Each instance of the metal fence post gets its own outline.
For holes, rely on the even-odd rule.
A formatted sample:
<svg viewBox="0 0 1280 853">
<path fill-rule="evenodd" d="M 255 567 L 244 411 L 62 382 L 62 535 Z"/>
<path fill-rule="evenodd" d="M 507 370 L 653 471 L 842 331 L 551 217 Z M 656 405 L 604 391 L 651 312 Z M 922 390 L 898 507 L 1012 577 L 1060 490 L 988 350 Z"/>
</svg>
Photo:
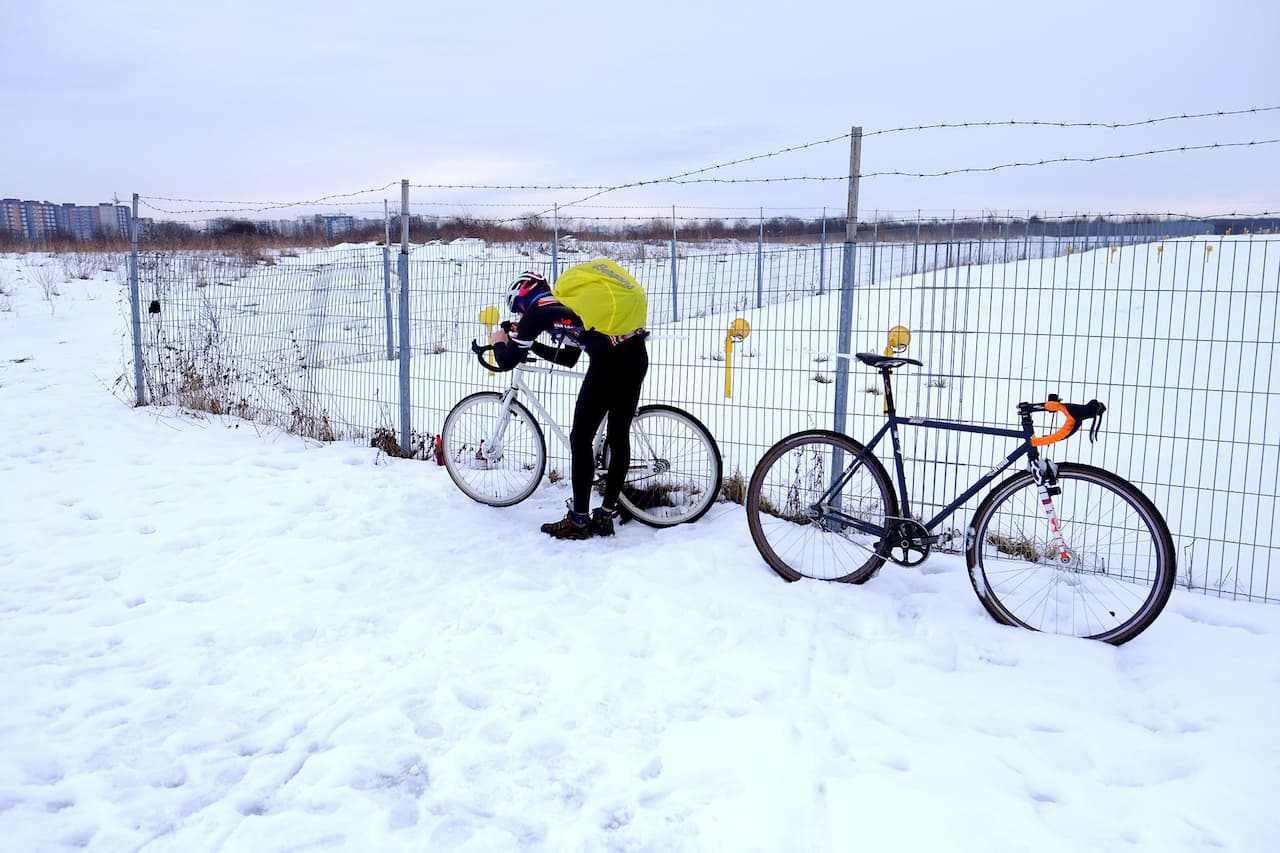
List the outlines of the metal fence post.
<svg viewBox="0 0 1280 853">
<path fill-rule="evenodd" d="M 553 227 L 552 262 L 552 282 L 558 280 L 558 252 L 559 234 L 558 211 L 558 204 L 553 206 Z"/>
<path fill-rule="evenodd" d="M 825 283 L 826 273 L 825 268 L 826 248 L 826 211 L 824 206 L 822 213 L 820 243 L 819 266 L 819 278 L 817 292 L 818 295 L 822 295 L 825 290 Z"/>
<path fill-rule="evenodd" d="M 410 354 L 411 344 L 409 311 L 410 303 L 409 259 L 409 182 L 405 178 L 401 184 L 401 251 L 398 264 L 399 280 L 399 387 L 400 443 L 402 449 L 409 450 L 411 446 L 410 389 Z"/>
<path fill-rule="evenodd" d="M 143 379 L 141 336 L 140 301 L 138 270 L 138 240 L 137 228 L 139 195 L 135 192 L 132 196 L 132 213 L 130 223 L 130 234 L 131 246 L 129 266 L 131 328 L 134 368 L 135 401 L 138 406 L 146 405 L 147 399 Z"/>
<path fill-rule="evenodd" d="M 878 209 L 873 212 L 873 230 L 871 251 L 870 266 L 869 283 L 873 286 L 878 283 L 878 267 L 877 263 L 879 258 L 878 227 L 879 214 Z"/>
<path fill-rule="evenodd" d="M 843 266 L 837 337 L 836 341 L 837 351 L 853 355 L 852 336 L 853 292 L 855 280 L 857 214 L 862 135 L 862 128 L 854 126 L 852 130 L 846 232 L 843 256 Z M 836 370 L 833 428 L 839 432 L 846 432 L 849 382 L 852 366 L 846 359 Z"/>
<path fill-rule="evenodd" d="M 679 322 L 678 297 L 677 256 L 677 241 L 676 208 L 673 204 L 672 212 L 671 265 L 671 309 L 672 313 L 671 322 Z"/>
<path fill-rule="evenodd" d="M 763 303 L 763 208 L 761 206 L 760 213 L 757 252 L 756 276 L 757 292 L 756 308 L 762 308 Z"/>
<path fill-rule="evenodd" d="M 389 203 L 384 198 L 384 239 L 383 248 L 384 300 L 385 330 L 387 361 L 395 359 L 393 319 L 391 292 L 391 270 L 389 240 Z"/>
<path fill-rule="evenodd" d="M 921 244 L 921 212 L 918 208 L 913 246 L 912 275 L 915 275 L 919 270 L 919 263 L 918 258 L 921 254 L 922 250 Z"/>
</svg>

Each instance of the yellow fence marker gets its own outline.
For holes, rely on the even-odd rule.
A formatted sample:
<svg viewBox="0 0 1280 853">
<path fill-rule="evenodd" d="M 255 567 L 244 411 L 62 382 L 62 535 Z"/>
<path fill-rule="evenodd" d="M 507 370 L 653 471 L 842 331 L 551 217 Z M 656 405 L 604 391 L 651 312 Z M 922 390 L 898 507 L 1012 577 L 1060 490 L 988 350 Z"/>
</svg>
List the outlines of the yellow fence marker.
<svg viewBox="0 0 1280 853">
<path fill-rule="evenodd" d="M 911 332 L 907 327 L 900 325 L 896 325 L 889 330 L 888 337 L 888 343 L 884 352 L 884 356 L 890 356 L 905 351 L 911 341 Z"/>
<path fill-rule="evenodd" d="M 732 360 L 734 342 L 740 342 L 750 335 L 750 323 L 743 318 L 736 318 L 730 325 L 727 331 L 725 341 L 726 364 L 725 381 L 725 397 L 730 399 L 732 391 Z"/>
<path fill-rule="evenodd" d="M 486 326 L 491 332 L 494 327 L 497 326 L 500 320 L 500 315 L 496 307 L 492 306 L 487 306 L 480 311 L 478 317 L 479 322 Z M 490 370 L 490 374 L 493 375 L 494 371 Z"/>
<path fill-rule="evenodd" d="M 887 345 L 883 353 L 887 357 L 904 352 L 910 344 L 912 337 L 910 330 L 906 327 L 901 325 L 896 325 L 889 330 Z M 885 414 L 888 415 L 888 397 L 884 399 Z"/>
</svg>

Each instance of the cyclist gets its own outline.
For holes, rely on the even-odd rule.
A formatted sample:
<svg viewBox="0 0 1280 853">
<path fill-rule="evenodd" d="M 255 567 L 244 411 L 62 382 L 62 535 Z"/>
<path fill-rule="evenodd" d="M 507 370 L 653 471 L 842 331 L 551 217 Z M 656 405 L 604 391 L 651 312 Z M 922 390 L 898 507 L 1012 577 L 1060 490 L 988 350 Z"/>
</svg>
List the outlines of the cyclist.
<svg viewBox="0 0 1280 853">
<path fill-rule="evenodd" d="M 526 359 L 538 336 L 547 332 L 555 342 L 586 351 L 590 362 L 577 397 L 570 434 L 572 499 L 564 519 L 544 524 L 539 529 L 555 538 L 577 540 L 613 534 L 619 495 L 630 464 L 630 426 L 634 419 L 649 361 L 643 328 L 616 337 L 583 327 L 581 317 L 553 296 L 547 280 L 536 272 L 526 271 L 509 286 L 506 299 L 509 310 L 521 318 L 511 326 L 511 334 L 499 327 L 489 337 L 498 367 L 508 370 Z M 610 462 L 606 477 L 602 506 L 590 512 L 590 495 L 595 469 L 592 445 L 594 435 L 607 414 Z"/>
</svg>

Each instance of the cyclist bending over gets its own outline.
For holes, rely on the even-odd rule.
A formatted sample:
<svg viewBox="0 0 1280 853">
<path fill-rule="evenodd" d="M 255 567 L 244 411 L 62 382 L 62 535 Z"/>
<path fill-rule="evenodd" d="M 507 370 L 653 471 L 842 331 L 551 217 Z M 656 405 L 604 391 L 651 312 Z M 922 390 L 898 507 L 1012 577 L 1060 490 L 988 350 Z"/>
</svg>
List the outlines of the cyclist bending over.
<svg viewBox="0 0 1280 853">
<path fill-rule="evenodd" d="M 636 413 L 642 386 L 649 364 L 644 328 L 614 336 L 586 328 L 580 316 L 553 296 L 545 277 L 532 271 L 524 273 L 509 286 L 506 301 L 510 311 L 521 316 L 509 335 L 503 328 L 496 329 L 489 338 L 498 367 L 508 370 L 526 359 L 538 336 L 547 332 L 554 341 L 586 350 L 590 362 L 577 397 L 570 434 L 572 501 L 564 519 L 541 525 L 541 531 L 560 539 L 582 539 L 613 534 L 619 495 L 630 464 L 630 427 Z M 593 438 L 606 414 L 608 418 L 609 461 L 602 506 L 590 511 L 590 494 L 594 475 Z"/>
</svg>

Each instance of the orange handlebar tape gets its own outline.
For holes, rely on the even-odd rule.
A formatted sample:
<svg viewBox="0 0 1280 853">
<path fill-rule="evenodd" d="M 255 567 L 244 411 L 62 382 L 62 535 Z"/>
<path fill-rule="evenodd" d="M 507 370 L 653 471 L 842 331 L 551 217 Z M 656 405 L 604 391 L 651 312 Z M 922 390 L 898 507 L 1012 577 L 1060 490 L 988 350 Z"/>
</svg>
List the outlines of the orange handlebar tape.
<svg viewBox="0 0 1280 853">
<path fill-rule="evenodd" d="M 1045 411 L 1062 413 L 1066 419 L 1065 423 L 1057 430 L 1050 435 L 1031 438 L 1031 444 L 1036 447 L 1042 447 L 1064 439 L 1071 435 L 1076 427 L 1076 420 L 1064 404 L 1057 401 L 1051 401 L 1044 404 Z"/>
</svg>

